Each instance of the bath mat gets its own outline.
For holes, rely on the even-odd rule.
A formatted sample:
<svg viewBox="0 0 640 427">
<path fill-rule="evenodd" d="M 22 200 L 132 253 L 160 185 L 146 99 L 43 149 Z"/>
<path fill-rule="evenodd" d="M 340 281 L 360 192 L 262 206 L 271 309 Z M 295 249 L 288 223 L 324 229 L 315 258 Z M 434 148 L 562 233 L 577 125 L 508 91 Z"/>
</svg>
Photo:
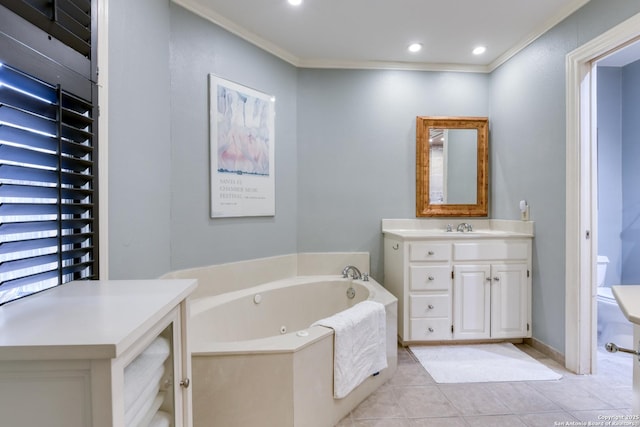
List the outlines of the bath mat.
<svg viewBox="0 0 640 427">
<path fill-rule="evenodd" d="M 510 343 L 499 343 L 497 344 L 459 345 L 439 346 L 409 346 L 410 350 L 437 383 L 462 383 L 519 381 L 552 380 L 561 379 L 561 375 L 548 368 Z"/>
</svg>

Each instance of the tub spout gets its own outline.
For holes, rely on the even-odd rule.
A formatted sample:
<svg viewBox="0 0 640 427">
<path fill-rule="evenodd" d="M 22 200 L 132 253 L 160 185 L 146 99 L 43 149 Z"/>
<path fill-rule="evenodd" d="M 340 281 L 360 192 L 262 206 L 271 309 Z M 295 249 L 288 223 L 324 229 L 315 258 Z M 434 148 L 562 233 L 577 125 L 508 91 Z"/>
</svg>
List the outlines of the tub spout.
<svg viewBox="0 0 640 427">
<path fill-rule="evenodd" d="M 358 280 L 362 278 L 362 274 L 358 268 L 352 265 L 348 265 L 343 269 L 342 274 L 344 278 L 348 278 L 350 277 L 353 279 Z"/>
</svg>

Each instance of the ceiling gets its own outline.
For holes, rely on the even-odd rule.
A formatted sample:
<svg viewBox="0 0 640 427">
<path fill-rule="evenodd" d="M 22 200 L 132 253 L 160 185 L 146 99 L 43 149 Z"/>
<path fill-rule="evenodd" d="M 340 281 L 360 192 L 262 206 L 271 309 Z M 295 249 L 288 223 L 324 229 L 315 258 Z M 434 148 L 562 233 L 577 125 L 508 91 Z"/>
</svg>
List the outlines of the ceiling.
<svg viewBox="0 0 640 427">
<path fill-rule="evenodd" d="M 587 0 L 324 0 L 304 0 L 300 6 L 292 6 L 285 0 L 172 0 L 182 6 L 269 52 L 298 67 L 331 68 L 385 68 L 490 72 L 542 34 L 589 1 Z M 411 54 L 407 50 L 408 45 L 415 42 L 424 46 L 420 52 Z M 472 55 L 471 50 L 478 45 L 487 46 L 484 55 Z"/>
</svg>

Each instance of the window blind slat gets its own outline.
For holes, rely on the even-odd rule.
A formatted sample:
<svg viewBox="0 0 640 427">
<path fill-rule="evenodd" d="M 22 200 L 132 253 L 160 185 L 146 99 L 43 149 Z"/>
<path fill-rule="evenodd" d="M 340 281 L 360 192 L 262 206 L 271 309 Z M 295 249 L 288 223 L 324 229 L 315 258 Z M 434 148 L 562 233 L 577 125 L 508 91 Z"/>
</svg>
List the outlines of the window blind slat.
<svg viewBox="0 0 640 427">
<path fill-rule="evenodd" d="M 0 64 L 0 80 L 4 84 L 14 88 L 18 88 L 22 91 L 31 94 L 35 97 L 47 101 L 52 104 L 56 103 L 57 97 L 54 85 L 48 84 L 10 67 Z"/>
<path fill-rule="evenodd" d="M 93 205 L 87 204 L 72 204 L 66 203 L 59 207 L 56 203 L 39 204 L 33 203 L 8 203 L 0 203 L 0 215 L 5 216 L 23 216 L 46 215 L 53 215 L 58 213 L 60 208 L 63 215 L 83 215 L 91 211 Z"/>
<path fill-rule="evenodd" d="M 12 162 L 49 168 L 56 168 L 58 164 L 58 156 L 54 153 L 48 153 L 41 151 L 32 150 L 28 147 L 19 147 L 0 143 L 0 159 L 6 162 Z"/>
<path fill-rule="evenodd" d="M 4 273 L 8 273 L 17 270 L 32 268 L 39 266 L 43 266 L 49 264 L 58 262 L 58 253 L 53 253 L 51 254 L 43 255 L 24 258 L 8 261 L 0 262 L 0 274 Z"/>
<path fill-rule="evenodd" d="M 50 221 L 35 221 L 13 222 L 0 222 L 0 231 L 3 235 L 20 234 L 56 230 L 58 229 L 58 222 L 54 220 Z"/>
<path fill-rule="evenodd" d="M 46 238 L 39 238 L 0 243 L 0 255 L 9 254 L 15 252 L 33 251 L 40 250 L 47 248 L 56 247 L 58 243 L 58 237 L 48 237 Z"/>
<path fill-rule="evenodd" d="M 41 133 L 45 133 L 49 135 L 55 135 L 57 132 L 57 126 L 56 121 L 24 110 L 22 110 L 6 104 L 0 104 L 0 122 L 10 123 L 16 127 L 20 127 L 26 130 L 35 131 Z"/>
<path fill-rule="evenodd" d="M 30 198 L 45 199 L 56 199 L 58 192 L 56 187 L 47 187 L 9 184 L 0 184 L 0 197 L 5 197 L 22 198 L 26 199 Z M 64 188 L 61 190 L 62 198 L 66 200 L 74 200 L 78 201 L 77 203 L 93 196 L 93 190 L 72 188 Z M 44 201 L 47 203 L 50 201 Z"/>
<path fill-rule="evenodd" d="M 57 15 L 58 21 L 60 25 L 71 33 L 75 35 L 77 38 L 86 42 L 90 42 L 91 33 L 90 28 L 82 24 L 77 20 L 63 8 L 59 7 Z"/>
<path fill-rule="evenodd" d="M 45 231 L 58 230 L 60 221 L 20 221 L 18 222 L 0 222 L 0 233 L 8 235 L 12 234 L 29 233 Z M 78 219 L 69 219 L 61 221 L 62 225 L 61 230 L 67 230 L 82 229 L 93 222 L 93 218 L 88 218 L 84 219 L 80 218 Z"/>
<path fill-rule="evenodd" d="M 0 104 L 6 105 L 10 105 L 16 108 L 31 112 L 55 120 L 56 116 L 56 110 L 55 105 L 45 103 L 40 100 L 21 92 L 15 90 L 6 85 L 2 85 L 0 88 Z"/>
<path fill-rule="evenodd" d="M 68 155 L 80 158 L 84 158 L 88 155 L 93 154 L 93 147 L 92 147 L 84 142 L 86 141 L 82 141 L 79 143 L 64 141 L 61 148 L 64 155 Z"/>
<path fill-rule="evenodd" d="M 80 24 L 86 28 L 90 28 L 91 22 L 91 8 L 89 2 L 77 2 L 66 0 L 58 0 L 58 4 L 61 10 L 63 10 L 70 16 Z"/>
<path fill-rule="evenodd" d="M 36 238 L 16 241 L 4 242 L 0 243 L 0 254 L 8 254 L 14 252 L 19 252 L 31 250 L 37 250 L 52 247 L 58 245 L 59 238 L 57 237 Z M 62 245 L 77 244 L 82 244 L 89 241 L 94 237 L 92 233 L 86 233 L 82 234 L 78 234 L 62 236 Z"/>
<path fill-rule="evenodd" d="M 36 182 L 47 184 L 56 184 L 61 177 L 62 184 L 81 187 L 85 185 L 90 181 L 92 177 L 88 175 L 68 172 L 63 172 L 60 176 L 55 170 L 35 168 L 0 163 L 0 179 Z"/>
<path fill-rule="evenodd" d="M 22 145 L 27 146 L 33 149 L 38 149 L 52 152 L 56 152 L 57 142 L 55 138 L 26 130 L 17 128 L 11 126 L 0 124 L 0 144 L 5 143 L 19 144 Z"/>
<path fill-rule="evenodd" d="M 4 292 L 8 292 L 15 288 L 28 286 L 41 283 L 51 279 L 56 279 L 60 274 L 58 268 L 54 268 L 46 271 L 33 274 L 26 275 L 20 278 L 11 279 L 0 282 L 0 287 Z M 45 287 L 51 287 L 56 286 L 56 282 L 54 282 Z"/>
</svg>

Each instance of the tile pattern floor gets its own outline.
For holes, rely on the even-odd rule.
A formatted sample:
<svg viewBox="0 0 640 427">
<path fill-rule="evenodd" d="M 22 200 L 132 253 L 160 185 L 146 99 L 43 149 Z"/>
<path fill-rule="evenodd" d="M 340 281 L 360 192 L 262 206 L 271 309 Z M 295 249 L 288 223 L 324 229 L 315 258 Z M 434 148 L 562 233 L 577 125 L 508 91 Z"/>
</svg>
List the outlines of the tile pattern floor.
<svg viewBox="0 0 640 427">
<path fill-rule="evenodd" d="M 567 425 L 606 425 L 606 417 L 630 416 L 632 403 L 632 357 L 621 353 L 613 354 L 598 350 L 598 373 L 594 375 L 576 375 L 566 370 L 559 364 L 527 345 L 518 345 L 519 348 L 563 376 L 560 380 L 546 381 L 451 384 L 437 384 L 407 349 L 398 347 L 398 369 L 394 376 L 338 423 L 335 427 L 495 427 L 541 427 Z M 632 425 L 640 426 L 640 422 L 619 425 Z"/>
</svg>

